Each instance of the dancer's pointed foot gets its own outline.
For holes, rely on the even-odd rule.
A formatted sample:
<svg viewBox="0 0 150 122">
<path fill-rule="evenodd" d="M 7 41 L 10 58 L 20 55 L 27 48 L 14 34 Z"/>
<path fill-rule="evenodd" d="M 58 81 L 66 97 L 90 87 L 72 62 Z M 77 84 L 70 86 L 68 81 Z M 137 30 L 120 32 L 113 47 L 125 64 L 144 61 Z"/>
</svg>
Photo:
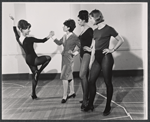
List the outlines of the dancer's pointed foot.
<svg viewBox="0 0 150 122">
<path fill-rule="evenodd" d="M 83 110 L 88 106 L 82 103 L 81 107 L 81 111 L 85 111 Z"/>
<path fill-rule="evenodd" d="M 83 101 L 81 107 L 81 111 L 85 111 L 84 110 L 88 105 L 88 101 Z"/>
<path fill-rule="evenodd" d="M 38 99 L 39 98 L 35 95 L 31 95 L 31 97 L 34 101 L 34 99 Z"/>
<path fill-rule="evenodd" d="M 92 105 L 93 106 L 87 105 L 89 106 L 85 107 L 86 108 L 82 111 L 88 112 L 89 111 L 93 111 L 94 110 L 94 106 Z"/>
<path fill-rule="evenodd" d="M 105 116 L 109 115 L 111 111 L 111 107 L 109 106 L 110 107 L 106 107 L 103 113 L 103 116 Z"/>
</svg>

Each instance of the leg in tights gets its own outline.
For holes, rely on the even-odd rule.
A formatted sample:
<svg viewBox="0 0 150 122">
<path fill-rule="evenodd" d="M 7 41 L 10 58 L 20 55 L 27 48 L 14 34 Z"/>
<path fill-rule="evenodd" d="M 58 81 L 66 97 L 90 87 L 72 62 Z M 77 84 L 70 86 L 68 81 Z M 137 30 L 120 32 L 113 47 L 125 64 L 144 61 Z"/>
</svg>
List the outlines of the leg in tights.
<svg viewBox="0 0 150 122">
<path fill-rule="evenodd" d="M 29 65 L 29 66 L 31 70 L 33 75 L 32 76 L 32 96 L 36 96 L 36 90 L 37 82 L 34 78 L 34 75 L 37 70 L 38 70 L 37 67 L 38 66 L 33 66 Z"/>
<path fill-rule="evenodd" d="M 41 65 L 42 65 L 38 71 L 37 76 L 37 81 L 38 79 L 38 78 L 43 69 L 47 66 L 51 59 L 51 57 L 49 56 L 39 56 L 41 57 L 37 57 L 35 60 L 35 64 L 36 66 Z"/>
<path fill-rule="evenodd" d="M 107 93 L 107 101 L 106 105 L 105 110 L 104 112 L 108 112 L 110 110 L 110 106 L 113 93 L 112 77 L 112 69 L 114 62 L 112 55 L 113 54 L 109 54 L 105 55 L 102 61 L 102 66 L 101 64 L 104 78 L 104 81 L 106 85 Z"/>
<path fill-rule="evenodd" d="M 89 79 L 89 69 L 88 69 L 87 73 L 86 77 L 87 75 L 87 84 L 88 88 L 87 89 L 87 99 L 88 101 L 90 96 L 89 91 L 89 81 L 88 83 Z"/>
<path fill-rule="evenodd" d="M 81 66 L 80 73 L 79 75 L 81 79 L 81 83 L 83 92 L 83 104 L 85 105 L 87 103 L 88 93 L 88 81 L 87 76 L 89 68 L 90 59 L 90 55 L 88 54 L 84 54 L 82 60 Z"/>
<path fill-rule="evenodd" d="M 89 87 L 90 97 L 88 106 L 93 106 L 94 98 L 95 100 L 96 90 L 96 82 L 99 76 L 101 70 L 101 66 L 100 65 L 97 61 L 98 60 L 94 60 L 94 61 L 91 68 L 90 72 L 89 81 Z"/>
</svg>

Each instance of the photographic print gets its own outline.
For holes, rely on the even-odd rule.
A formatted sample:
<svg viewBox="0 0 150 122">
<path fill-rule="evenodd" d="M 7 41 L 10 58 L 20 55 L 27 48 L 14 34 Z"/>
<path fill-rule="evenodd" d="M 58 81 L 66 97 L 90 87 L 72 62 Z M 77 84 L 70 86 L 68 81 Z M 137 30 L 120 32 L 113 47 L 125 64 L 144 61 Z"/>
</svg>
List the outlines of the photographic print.
<svg viewBox="0 0 150 122">
<path fill-rule="evenodd" d="M 2 91 L 2 111 L 1 109 L 2 120 L 148 120 L 148 78 L 147 54 L 148 32 L 148 2 L 2 2 L 2 75 L 1 89 Z"/>
</svg>

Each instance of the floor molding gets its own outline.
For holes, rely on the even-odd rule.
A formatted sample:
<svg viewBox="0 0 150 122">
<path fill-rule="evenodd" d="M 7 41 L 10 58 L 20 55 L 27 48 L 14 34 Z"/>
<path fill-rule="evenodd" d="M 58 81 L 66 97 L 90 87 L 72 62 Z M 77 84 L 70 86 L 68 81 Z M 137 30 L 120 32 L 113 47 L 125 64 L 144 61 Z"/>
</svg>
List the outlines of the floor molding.
<svg viewBox="0 0 150 122">
<path fill-rule="evenodd" d="M 32 79 L 32 75 L 28 73 L 24 73 L 22 74 L 2 74 L 2 80 L 23 80 Z M 113 70 L 113 76 L 143 76 L 143 70 Z M 59 79 L 60 77 L 60 73 L 44 73 L 46 74 L 41 74 L 39 78 L 40 79 L 44 80 L 49 79 Z M 74 72 L 73 75 L 75 78 L 79 77 L 79 72 Z M 101 76 L 104 74 L 100 73 L 100 77 Z"/>
</svg>

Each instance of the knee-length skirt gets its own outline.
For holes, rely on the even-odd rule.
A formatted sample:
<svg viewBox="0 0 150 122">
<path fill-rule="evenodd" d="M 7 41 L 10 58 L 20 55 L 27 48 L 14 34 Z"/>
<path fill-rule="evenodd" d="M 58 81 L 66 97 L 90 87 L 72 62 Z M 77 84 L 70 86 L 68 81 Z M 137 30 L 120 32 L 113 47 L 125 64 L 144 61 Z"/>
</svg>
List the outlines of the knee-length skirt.
<svg viewBox="0 0 150 122">
<path fill-rule="evenodd" d="M 66 55 L 62 55 L 62 68 L 61 75 L 60 79 L 65 80 L 69 80 L 73 79 L 73 63 L 74 65 L 73 61 L 73 57 L 69 55 L 70 56 Z"/>
</svg>

